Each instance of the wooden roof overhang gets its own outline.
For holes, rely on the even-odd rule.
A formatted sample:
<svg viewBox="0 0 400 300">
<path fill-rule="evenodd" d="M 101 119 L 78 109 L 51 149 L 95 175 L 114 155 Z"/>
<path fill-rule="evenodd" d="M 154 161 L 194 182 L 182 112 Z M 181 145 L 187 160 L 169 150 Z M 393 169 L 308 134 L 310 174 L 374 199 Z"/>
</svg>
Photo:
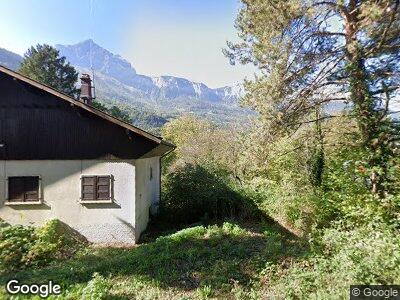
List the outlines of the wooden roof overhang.
<svg viewBox="0 0 400 300">
<path fill-rule="evenodd" d="M 103 143 L 115 143 L 114 151 L 108 151 L 114 147 L 110 147 L 96 150 L 95 147 L 102 148 L 103 144 L 99 141 L 100 137 L 96 139 L 92 138 L 93 142 L 93 152 L 74 149 L 70 152 L 58 155 L 54 153 L 50 154 L 51 151 L 38 151 L 36 156 L 30 157 L 28 153 L 22 154 L 25 152 L 20 150 L 20 155 L 13 153 L 18 151 L 7 151 L 7 139 L 4 137 L 7 130 L 12 131 L 11 124 L 5 125 L 0 124 L 0 159 L 75 159 L 80 158 L 84 159 L 99 158 L 119 158 L 123 159 L 132 158 L 144 158 L 148 157 L 161 156 L 173 150 L 175 146 L 159 137 L 132 125 L 118 119 L 112 116 L 43 84 L 22 75 L 0 65 L 0 75 L 4 74 L 19 82 L 24 85 L 27 85 L 45 93 L 42 97 L 46 98 L 46 94 L 54 97 L 63 102 L 65 110 L 65 104 L 74 109 L 81 115 L 94 119 L 91 126 L 96 126 L 96 134 L 101 135 L 102 129 L 104 134 L 109 137 Z M 6 109 L 14 104 L 8 104 L 0 108 L 4 110 L 0 117 L 4 119 L 16 118 L 20 117 L 14 106 L 14 116 L 8 115 Z M 88 142 L 74 143 L 71 136 L 70 140 L 77 148 L 86 146 L 91 147 Z M 50 124 L 57 125 L 53 135 L 61 132 L 68 135 L 68 127 L 63 132 L 54 121 Z M 61 121 L 69 122 L 71 127 L 75 126 L 70 124 L 74 121 L 69 118 Z M 19 134 L 14 132 L 14 134 L 8 134 L 12 138 Z M 123 138 L 120 130 L 123 129 L 125 133 Z M 81 137 L 75 133 L 75 138 L 80 139 Z M 26 109 L 29 105 L 20 105 Z M 125 149 L 117 149 L 116 145 Z M 87 131 L 86 129 L 86 137 L 90 136 Z M 0 99 L 3 93 L 0 89 Z M 42 118 L 48 118 L 43 113 Z M 40 131 L 35 134 L 40 136 Z M 27 120 L 24 124 L 30 124 Z M 108 125 L 102 124 L 102 122 L 108 123 Z M 25 99 L 29 96 L 24 95 Z M 59 139 L 64 138 L 60 135 Z M 119 127 L 118 131 L 115 127 Z M 21 144 L 25 142 L 21 140 Z M 32 112 L 35 106 L 33 105 Z"/>
</svg>

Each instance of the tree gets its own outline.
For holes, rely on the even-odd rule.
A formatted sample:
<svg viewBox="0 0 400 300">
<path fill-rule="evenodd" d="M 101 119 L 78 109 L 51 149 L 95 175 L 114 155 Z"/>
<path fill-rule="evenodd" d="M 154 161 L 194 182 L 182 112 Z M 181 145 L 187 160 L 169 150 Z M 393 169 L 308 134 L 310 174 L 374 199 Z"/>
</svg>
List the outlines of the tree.
<svg viewBox="0 0 400 300">
<path fill-rule="evenodd" d="M 238 142 L 238 133 L 234 130 L 230 128 L 220 128 L 214 124 L 206 120 L 190 115 L 184 115 L 165 124 L 161 131 L 163 137 L 175 144 L 177 148 L 169 155 L 165 161 L 166 166 L 173 170 L 176 166 L 188 164 L 199 165 L 210 170 L 229 173 L 235 176 L 238 157 L 241 152 L 240 145 Z"/>
<path fill-rule="evenodd" d="M 59 57 L 59 51 L 53 47 L 45 44 L 41 45 L 39 44 L 35 47 L 30 47 L 24 55 L 24 58 L 19 69 L 19 72 L 28 77 L 39 82 L 49 86 L 72 97 L 79 97 L 79 89 L 75 87 L 78 77 L 78 73 L 73 66 L 66 62 L 66 57 Z"/>
<path fill-rule="evenodd" d="M 115 105 L 114 105 L 110 108 L 108 108 L 100 102 L 94 101 L 92 104 L 94 107 L 109 114 L 114 117 L 119 119 L 127 123 L 132 123 L 132 119 L 130 115 L 127 111 L 123 110 L 117 106 Z"/>
<path fill-rule="evenodd" d="M 305 124 L 322 121 L 336 116 L 326 112 L 317 118 L 313 112 L 320 106 L 335 102 L 348 102 L 352 105 L 350 114 L 339 115 L 343 118 L 356 118 L 361 137 L 361 144 L 366 154 L 364 163 L 369 177 L 371 191 L 383 197 L 390 188 L 390 163 L 395 156 L 396 143 L 399 139 L 399 129 L 390 117 L 390 101 L 399 96 L 400 44 L 399 0 L 349 0 L 345 1 L 335 0 L 322 1 L 314 0 L 242 0 L 243 5 L 235 22 L 242 42 L 236 44 L 228 42 L 228 48 L 225 52 L 232 62 L 253 63 L 260 69 L 260 75 L 256 76 L 255 80 L 246 82 L 247 95 L 243 102 L 260 112 L 260 120 L 275 131 L 294 132 Z"/>
</svg>

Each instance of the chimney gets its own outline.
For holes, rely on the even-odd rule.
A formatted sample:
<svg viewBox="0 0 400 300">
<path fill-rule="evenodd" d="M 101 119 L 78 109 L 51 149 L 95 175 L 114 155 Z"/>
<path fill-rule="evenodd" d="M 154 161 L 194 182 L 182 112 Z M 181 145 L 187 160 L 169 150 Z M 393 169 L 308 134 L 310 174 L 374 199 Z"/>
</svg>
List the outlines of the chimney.
<svg viewBox="0 0 400 300">
<path fill-rule="evenodd" d="M 84 103 L 90 105 L 92 105 L 92 100 L 94 99 L 92 95 L 92 81 L 89 74 L 82 74 L 81 78 L 80 76 L 81 81 L 81 85 L 80 100 Z"/>
</svg>

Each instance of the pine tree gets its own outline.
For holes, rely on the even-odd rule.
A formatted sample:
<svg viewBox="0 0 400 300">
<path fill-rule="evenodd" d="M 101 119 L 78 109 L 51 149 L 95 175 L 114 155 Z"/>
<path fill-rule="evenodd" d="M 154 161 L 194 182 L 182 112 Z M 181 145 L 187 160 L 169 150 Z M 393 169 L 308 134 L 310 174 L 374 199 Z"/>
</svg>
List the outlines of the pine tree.
<svg viewBox="0 0 400 300">
<path fill-rule="evenodd" d="M 372 192 L 383 197 L 390 187 L 388 165 L 395 155 L 396 143 L 399 139 L 399 129 L 390 117 L 390 101 L 398 97 L 400 61 L 400 20 L 399 0 L 330 0 L 326 1 L 310 0 L 242 0 L 243 6 L 237 18 L 236 24 L 242 43 L 228 43 L 228 48 L 225 52 L 232 62 L 253 63 L 261 70 L 255 80 L 246 82 L 247 95 L 243 101 L 261 113 L 260 121 L 273 125 L 274 130 L 294 131 L 304 124 L 335 117 L 326 113 L 317 120 L 312 117 L 316 106 L 334 102 L 350 102 L 352 110 L 350 116 L 356 118 L 361 136 L 361 144 L 366 154 L 365 160 Z"/>
<path fill-rule="evenodd" d="M 49 86 L 59 91 L 76 98 L 79 96 L 79 89 L 77 89 L 75 85 L 78 78 L 78 72 L 76 72 L 75 68 L 68 63 L 65 57 L 60 57 L 57 49 L 46 44 L 42 45 L 39 44 L 35 47 L 30 47 L 24 55 L 24 58 L 19 69 L 19 72 L 28 77 L 39 82 Z"/>
</svg>

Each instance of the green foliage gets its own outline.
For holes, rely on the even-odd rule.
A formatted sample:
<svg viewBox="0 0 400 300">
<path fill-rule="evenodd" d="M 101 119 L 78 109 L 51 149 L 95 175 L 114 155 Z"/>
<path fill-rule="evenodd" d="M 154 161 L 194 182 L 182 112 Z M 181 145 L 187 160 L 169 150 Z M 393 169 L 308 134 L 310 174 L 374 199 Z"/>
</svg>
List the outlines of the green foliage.
<svg viewBox="0 0 400 300">
<path fill-rule="evenodd" d="M 210 298 L 211 295 L 212 297 L 212 288 L 208 285 L 207 285 L 200 287 L 198 290 L 198 292 L 200 299 L 206 299 Z"/>
<path fill-rule="evenodd" d="M 26 226 L 17 225 L 11 226 L 10 225 L 0 228 L 0 271 L 9 271 L 28 267 L 45 265 L 56 259 L 70 257 L 81 247 L 84 242 L 83 238 L 77 235 L 74 231 L 58 220 L 52 220 L 47 222 L 44 226 L 37 228 Z"/>
<path fill-rule="evenodd" d="M 107 107 L 101 103 L 99 102 L 94 101 L 92 104 L 94 107 L 102 111 L 107 113 L 116 118 L 128 123 L 132 123 L 132 119 L 127 111 L 123 110 L 117 106 L 116 105 L 110 106 L 112 107 Z"/>
<path fill-rule="evenodd" d="M 293 236 L 285 234 L 277 226 L 252 223 L 239 225 L 228 221 L 220 225 L 198 226 L 184 229 L 175 233 L 159 237 L 155 241 L 130 248 L 90 248 L 69 260 L 56 262 L 46 267 L 34 270 L 22 270 L 0 278 L 0 299 L 2 295 L 1 290 L 9 278 L 16 278 L 23 282 L 45 282 L 49 278 L 62 285 L 63 295 L 56 299 L 98 299 L 103 297 L 110 299 L 193 299 L 205 298 L 230 299 L 236 295 L 245 299 L 247 295 L 254 297 L 259 286 L 253 283 L 258 280 L 258 273 L 263 269 L 266 262 L 273 264 L 282 256 L 298 256 L 303 250 L 299 243 Z"/>
<path fill-rule="evenodd" d="M 290 299 L 343 299 L 348 297 L 349 287 L 353 283 L 364 284 L 396 284 L 400 279 L 400 271 L 398 267 L 400 260 L 400 240 L 398 230 L 392 228 L 383 223 L 375 223 L 364 226 L 353 228 L 334 227 L 323 231 L 313 240 L 315 255 L 296 262 L 289 268 L 277 265 L 265 270 L 265 276 L 271 280 L 272 289 L 267 292 L 268 297 L 280 297 Z"/>
<path fill-rule="evenodd" d="M 360 1 L 303 1 L 299 0 L 281 1 L 244 0 L 236 21 L 236 27 L 242 41 L 236 44 L 228 42 L 228 49 L 224 52 L 232 62 L 252 63 L 260 69 L 259 75 L 245 85 L 247 92 L 243 102 L 260 113 L 258 122 L 262 124 L 261 143 L 264 147 L 271 135 L 295 135 L 299 129 L 312 123 L 318 123 L 331 117 L 340 118 L 343 128 L 350 117 L 357 121 L 361 141 L 360 145 L 366 152 L 362 159 L 369 180 L 368 184 L 370 191 L 382 198 L 393 193 L 394 186 L 390 169 L 394 166 L 396 142 L 399 138 L 398 128 L 390 117 L 389 106 L 395 101 L 398 94 L 400 67 L 398 63 L 400 41 L 398 37 L 400 33 L 399 5 L 396 1 L 386 0 L 377 2 L 372 0 Z M 328 104 L 333 106 L 338 101 L 351 101 L 351 114 L 340 115 L 326 107 L 324 113 L 314 116 L 312 112 Z M 315 168 L 317 177 L 313 179 L 318 187 L 321 176 Z M 323 156 L 320 155 L 314 166 L 321 165 Z"/>
<path fill-rule="evenodd" d="M 81 299 L 95 300 L 99 300 L 103 299 L 107 296 L 109 288 L 111 287 L 109 281 L 108 281 L 98 273 L 96 271 L 93 275 L 93 277 L 82 291 Z"/>
<path fill-rule="evenodd" d="M 162 130 L 163 136 L 178 147 L 164 162 L 160 223 L 174 226 L 203 221 L 220 223 L 224 219 L 261 221 L 268 218 L 302 237 L 301 243 L 274 223 L 273 228 L 253 223 L 246 228 L 233 223 L 187 228 L 131 249 L 90 249 L 67 262 L 55 263 L 32 274 L 27 270 L 17 273 L 18 278 L 41 281 L 49 277 L 59 280 L 74 298 L 145 298 L 149 299 L 216 298 L 256 299 L 263 298 L 316 299 L 347 298 L 350 283 L 391 284 L 399 282 L 400 243 L 399 234 L 400 199 L 399 195 L 400 175 L 398 128 L 388 116 L 388 105 L 398 86 L 398 78 L 391 75 L 397 71 L 399 22 L 392 1 L 339 2 L 289 0 L 283 1 L 246 0 L 236 21 L 243 43 L 231 46 L 227 54 L 232 60 L 255 63 L 261 71 L 254 81 L 246 83 L 247 93 L 243 102 L 259 112 L 251 128 L 222 128 L 211 122 L 191 116 L 183 116 L 166 124 Z M 1 262 L 19 267 L 44 265 L 58 256 L 65 242 L 54 223 L 40 230 L 20 227 L 2 227 L 0 249 L 11 249 L 0 254 Z M 96 107 L 128 122 L 149 117 L 124 107 L 95 103 Z M 353 106 L 330 117 L 330 108 L 324 104 L 338 100 L 350 100 Z M 347 31 L 337 32 L 329 25 L 332 21 L 344 24 Z M 167 121 L 150 117 L 155 122 Z"/>
<path fill-rule="evenodd" d="M 325 163 L 325 155 L 323 149 L 320 148 L 315 151 L 309 162 L 310 168 L 310 176 L 309 174 L 310 183 L 315 187 L 320 187 L 322 184 L 324 167 Z"/>
<path fill-rule="evenodd" d="M 167 140 L 172 142 L 177 147 L 165 161 L 165 165 L 174 168 L 174 166 L 181 166 L 187 163 L 192 164 L 197 164 L 209 169 L 217 169 L 222 172 L 235 174 L 234 168 L 240 145 L 237 141 L 238 132 L 232 128 L 221 128 L 206 120 L 191 116 L 182 116 L 166 124 L 162 129 L 162 136 Z"/>
<path fill-rule="evenodd" d="M 141 107 L 136 108 L 127 104 L 123 104 L 115 100 L 113 101 L 109 100 L 99 99 L 98 101 L 94 101 L 92 105 L 96 108 L 109 114 L 125 122 L 132 124 L 152 133 L 156 134 L 160 134 L 160 128 L 167 122 L 166 118 L 158 115 L 154 112 L 145 108 Z"/>
<path fill-rule="evenodd" d="M 314 223 L 318 197 L 318 189 L 311 180 L 314 171 L 310 165 L 315 159 L 315 151 L 312 143 L 306 144 L 302 143 L 305 134 L 312 137 L 309 131 L 304 131 L 296 137 L 290 138 L 284 137 L 277 139 L 272 139 L 262 148 L 258 142 L 259 133 L 256 129 L 248 138 L 247 147 L 243 148 L 241 155 L 244 163 L 241 171 L 238 172 L 242 174 L 243 189 L 247 191 L 251 198 L 254 198 L 259 208 L 267 215 L 299 234 L 307 232 Z"/>
<path fill-rule="evenodd" d="M 254 204 L 231 187 L 227 181 L 224 181 L 224 177 L 217 173 L 213 173 L 198 165 L 191 165 L 187 164 L 166 175 L 163 181 L 163 190 L 160 211 L 162 217 L 176 224 L 185 223 L 192 223 L 207 219 L 218 220 L 235 217 L 240 218 L 259 217 L 258 211 Z"/>
<path fill-rule="evenodd" d="M 24 227 L 20 225 L 14 226 L 5 226 L 0 229 L 0 271 L 3 271 L 7 269 L 17 269 L 25 265 L 24 259 L 26 255 L 34 244 L 35 239 L 34 234 L 34 228 L 30 227 Z"/>
<path fill-rule="evenodd" d="M 45 44 L 41 45 L 39 44 L 35 47 L 29 48 L 25 55 L 18 71 L 24 75 L 32 79 L 49 86 L 59 91 L 76 98 L 79 96 L 79 90 L 75 86 L 78 78 L 78 74 L 74 68 L 67 62 L 65 57 L 59 57 L 59 51 L 53 47 Z"/>
</svg>

